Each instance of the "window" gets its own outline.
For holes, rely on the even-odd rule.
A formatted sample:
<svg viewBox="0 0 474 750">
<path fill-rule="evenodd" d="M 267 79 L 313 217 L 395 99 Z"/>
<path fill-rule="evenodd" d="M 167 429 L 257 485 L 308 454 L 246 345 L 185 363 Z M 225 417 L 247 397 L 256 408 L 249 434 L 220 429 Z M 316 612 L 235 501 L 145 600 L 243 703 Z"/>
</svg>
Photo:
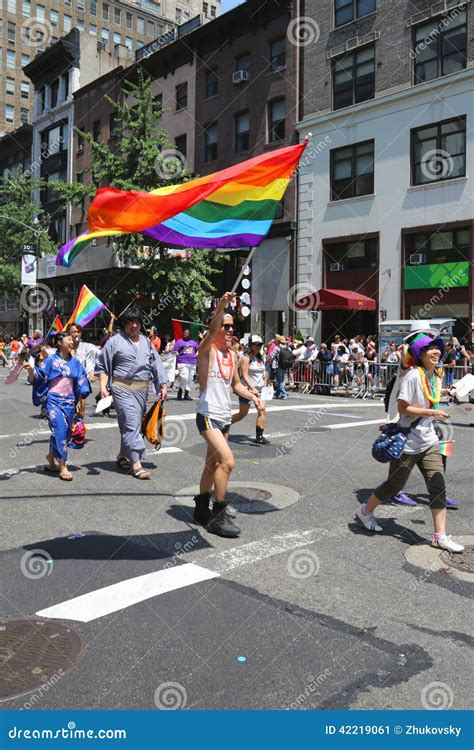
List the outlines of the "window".
<svg viewBox="0 0 474 750">
<path fill-rule="evenodd" d="M 146 24 L 146 32 L 147 36 L 152 37 L 154 37 L 155 29 L 153 21 L 147 19 Z"/>
<path fill-rule="evenodd" d="M 21 98 L 24 99 L 29 99 L 29 83 L 27 82 L 22 81 L 21 84 Z"/>
<path fill-rule="evenodd" d="M 85 140 L 83 135 L 81 134 L 77 134 L 77 151 L 81 153 L 82 152 L 84 151 L 85 144 Z"/>
<path fill-rule="evenodd" d="M 268 142 L 273 142 L 285 139 L 285 99 L 279 99 L 269 103 L 268 106 Z"/>
<path fill-rule="evenodd" d="M 176 21 L 179 25 L 182 21 L 182 11 L 180 8 L 176 8 Z"/>
<path fill-rule="evenodd" d="M 36 8 L 36 17 L 37 21 L 45 21 L 45 6 L 41 5 L 37 5 Z"/>
<path fill-rule="evenodd" d="M 339 26 L 349 22 L 355 19 L 366 15 L 375 11 L 376 4 L 374 0 L 335 0 L 335 27 Z"/>
<path fill-rule="evenodd" d="M 22 123 L 26 123 L 28 122 L 28 118 L 29 110 L 26 108 L 21 108 L 20 111 L 20 122 Z"/>
<path fill-rule="evenodd" d="M 93 122 L 93 127 L 92 132 L 93 138 L 96 142 L 100 140 L 101 128 L 101 123 L 100 119 Z"/>
<path fill-rule="evenodd" d="M 250 124 L 248 111 L 235 115 L 234 120 L 234 149 L 236 153 L 240 153 L 249 149 L 250 141 L 249 136 Z"/>
<path fill-rule="evenodd" d="M 144 18 L 139 16 L 138 15 L 136 19 L 137 29 L 137 33 L 139 34 L 143 34 L 145 33 L 144 22 Z"/>
<path fill-rule="evenodd" d="M 117 25 L 121 25 L 121 9 L 117 7 L 114 7 L 114 23 Z"/>
<path fill-rule="evenodd" d="M 97 14 L 97 0 L 90 0 L 89 9 L 90 15 L 92 16 L 96 16 Z"/>
<path fill-rule="evenodd" d="M 114 32 L 113 37 L 113 41 L 114 45 L 121 44 L 121 35 L 120 33 Z"/>
<path fill-rule="evenodd" d="M 8 12 L 15 13 L 17 12 L 16 4 L 16 0 L 8 0 L 7 6 Z"/>
<path fill-rule="evenodd" d="M 176 87 L 176 110 L 178 111 L 187 108 L 187 83 L 183 83 Z"/>
<path fill-rule="evenodd" d="M 89 34 L 96 36 L 97 34 L 97 25 L 93 24 L 89 24 Z"/>
<path fill-rule="evenodd" d="M 139 49 L 144 46 L 144 42 L 141 40 L 136 40 L 136 49 Z"/>
<path fill-rule="evenodd" d="M 63 29 L 65 32 L 69 32 L 71 30 L 72 26 L 72 17 L 68 15 L 65 14 L 63 17 Z"/>
<path fill-rule="evenodd" d="M 203 12 L 204 16 L 208 17 L 208 3 L 206 2 L 204 2 L 202 8 L 203 6 Z"/>
<path fill-rule="evenodd" d="M 85 11 L 85 0 L 77 0 L 77 10 L 83 12 Z"/>
<path fill-rule="evenodd" d="M 7 77 L 6 82 L 6 94 L 9 95 L 14 95 L 15 93 L 15 79 L 10 77 Z"/>
<path fill-rule="evenodd" d="M 14 110 L 14 106 L 12 105 L 7 104 L 5 107 L 5 121 L 8 123 L 14 123 L 15 114 Z"/>
<path fill-rule="evenodd" d="M 7 37 L 8 41 L 13 42 L 15 42 L 16 32 L 16 24 L 12 22 L 8 21 L 7 26 Z"/>
<path fill-rule="evenodd" d="M 103 20 L 109 20 L 109 5 L 105 3 L 103 3 L 102 8 L 102 16 Z"/>
<path fill-rule="evenodd" d="M 16 64 L 16 56 L 15 52 L 11 50 L 7 50 L 6 56 L 7 63 L 7 67 L 10 68 L 15 68 Z"/>
<path fill-rule="evenodd" d="M 213 161 L 217 159 L 217 124 L 215 123 L 207 127 L 204 133 L 204 161 L 209 162 Z"/>
<path fill-rule="evenodd" d="M 211 18 L 215 18 L 216 16 L 216 7 L 211 5 L 210 12 Z"/>
<path fill-rule="evenodd" d="M 22 15 L 26 17 L 30 17 L 31 13 L 31 0 L 22 0 Z"/>
<path fill-rule="evenodd" d="M 458 117 L 432 125 L 411 130 L 411 139 L 412 185 L 419 185 L 448 180 L 466 175 L 466 122 L 465 117 Z"/>
<path fill-rule="evenodd" d="M 250 72 L 250 54 L 246 53 L 235 58 L 235 71 L 243 71 Z"/>
<path fill-rule="evenodd" d="M 51 108 L 52 108 L 56 107 L 58 103 L 59 85 L 59 79 L 58 79 L 54 81 L 53 82 L 50 87 L 50 104 Z"/>
<path fill-rule="evenodd" d="M 414 83 L 417 84 L 459 71 L 467 67 L 467 35 L 466 10 L 456 14 L 453 10 L 450 15 L 414 29 L 413 50 L 411 54 L 414 60 Z"/>
<path fill-rule="evenodd" d="M 285 67 L 286 63 L 286 39 L 287 38 L 283 37 L 272 42 L 270 46 L 270 51 L 271 69 L 276 70 L 280 68 Z"/>
<path fill-rule="evenodd" d="M 344 107 L 373 98 L 375 90 L 375 46 L 370 46 L 362 48 L 335 61 L 333 65 L 333 104 L 335 110 Z"/>
<path fill-rule="evenodd" d="M 65 0 L 65 4 L 66 6 L 71 7 L 72 5 L 72 0 Z"/>
<path fill-rule="evenodd" d="M 218 83 L 219 81 L 217 71 L 217 67 L 206 71 L 205 76 L 205 96 L 206 98 L 217 95 L 218 91 Z"/>
<path fill-rule="evenodd" d="M 331 150 L 330 156 L 331 168 L 331 200 L 341 200 L 353 197 L 372 194 L 374 190 L 374 140 L 346 147 Z"/>
<path fill-rule="evenodd" d="M 355 270 L 365 270 L 372 269 L 377 267 L 377 238 L 373 238 L 325 244 L 324 249 L 325 262 L 327 271 L 330 271 L 330 264 L 337 263 L 346 271 Z"/>
<path fill-rule="evenodd" d="M 187 154 L 187 134 L 183 134 L 175 137 L 175 148 L 185 159 Z"/>
<path fill-rule="evenodd" d="M 81 184 L 85 183 L 84 182 L 84 176 L 83 172 L 77 172 L 76 175 L 76 183 Z"/>
<path fill-rule="evenodd" d="M 190 18 L 190 13 L 188 11 L 184 10 L 183 13 L 183 21 L 188 21 Z"/>
<path fill-rule="evenodd" d="M 128 29 L 132 29 L 132 16 L 130 13 L 126 13 L 126 28 Z"/>
<path fill-rule="evenodd" d="M 63 98 L 64 102 L 68 98 L 69 94 L 69 73 L 67 72 L 61 76 L 61 78 L 63 82 Z"/>
<path fill-rule="evenodd" d="M 76 23 L 76 26 L 79 31 L 84 31 L 84 23 L 83 21 L 78 19 Z"/>
<path fill-rule="evenodd" d="M 50 18 L 51 26 L 55 28 L 59 27 L 58 26 L 58 12 L 52 9 L 50 12 Z"/>
<path fill-rule="evenodd" d="M 109 139 L 112 139 L 117 138 L 118 134 L 117 125 L 116 126 L 117 115 L 115 112 L 111 112 L 109 116 Z"/>
<path fill-rule="evenodd" d="M 102 28 L 101 31 L 101 40 L 106 44 L 108 44 L 109 40 L 109 29 L 105 28 Z"/>
<path fill-rule="evenodd" d="M 129 50 L 132 50 L 133 41 L 131 37 L 126 36 L 125 39 L 125 44 Z"/>
<path fill-rule="evenodd" d="M 22 68 L 28 65 L 30 61 L 30 56 L 26 54 L 22 54 L 21 57 L 21 64 Z"/>
<path fill-rule="evenodd" d="M 431 264 L 468 261 L 469 257 L 470 235 L 469 229 L 464 229 L 449 231 L 444 229 L 430 233 L 409 234 L 406 238 L 407 262 L 411 254 L 422 254 L 426 256 L 426 264 Z"/>
<path fill-rule="evenodd" d="M 39 113 L 40 113 L 44 112 L 46 105 L 46 88 L 44 85 L 39 91 L 39 98 L 38 102 L 39 106 Z"/>
</svg>

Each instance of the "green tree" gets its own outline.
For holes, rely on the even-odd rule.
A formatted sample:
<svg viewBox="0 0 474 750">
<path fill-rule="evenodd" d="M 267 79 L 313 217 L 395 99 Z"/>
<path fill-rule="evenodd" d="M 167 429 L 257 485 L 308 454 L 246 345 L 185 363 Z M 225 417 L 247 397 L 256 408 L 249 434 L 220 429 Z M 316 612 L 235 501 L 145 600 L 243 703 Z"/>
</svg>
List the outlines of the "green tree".
<svg viewBox="0 0 474 750">
<path fill-rule="evenodd" d="M 75 129 L 91 146 L 90 166 L 84 171 L 84 182 L 79 184 L 51 183 L 56 192 L 65 203 L 83 207 L 85 222 L 87 210 L 98 186 L 108 186 L 126 190 L 149 191 L 160 187 L 187 181 L 192 177 L 185 160 L 170 142 L 168 132 L 161 127 L 162 109 L 152 92 L 152 80 L 139 68 L 137 81 L 124 81 L 122 88 L 123 101 L 106 98 L 115 109 L 114 138 L 111 147 L 101 141 L 95 141 L 91 133 Z M 192 250 L 188 261 L 170 257 L 153 239 L 134 234 L 112 239 L 126 263 L 140 266 L 145 271 L 132 291 L 138 291 L 142 296 L 152 292 L 162 299 L 169 299 L 178 313 L 195 317 L 204 310 L 204 301 L 216 291 L 211 278 L 221 270 L 225 257 L 212 250 Z"/>
<path fill-rule="evenodd" d="M 9 296 L 16 296 L 20 293 L 21 285 L 21 252 L 23 244 L 36 243 L 38 254 L 52 254 L 56 252 L 56 247 L 50 238 L 48 232 L 48 217 L 43 210 L 32 198 L 33 191 L 41 189 L 45 186 L 45 181 L 40 179 L 32 179 L 28 172 L 20 171 L 17 176 L 7 173 L 0 185 L 0 289 Z"/>
</svg>

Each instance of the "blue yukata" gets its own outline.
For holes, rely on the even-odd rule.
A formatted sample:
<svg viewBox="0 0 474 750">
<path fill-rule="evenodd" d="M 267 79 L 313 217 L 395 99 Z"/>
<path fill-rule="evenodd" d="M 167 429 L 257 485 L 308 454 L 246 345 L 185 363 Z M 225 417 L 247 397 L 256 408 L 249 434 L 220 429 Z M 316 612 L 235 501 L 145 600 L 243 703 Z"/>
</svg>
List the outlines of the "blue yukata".
<svg viewBox="0 0 474 750">
<path fill-rule="evenodd" d="M 158 354 L 147 338 L 141 334 L 138 342 L 133 343 L 125 333 L 119 333 L 108 339 L 99 356 L 96 367 L 96 373 L 106 373 L 109 380 L 109 387 L 112 393 L 117 414 L 121 438 L 120 455 L 127 457 L 133 463 L 142 460 L 147 452 L 141 430 L 141 423 L 146 410 L 150 381 L 152 381 L 157 395 L 160 391 L 161 386 L 167 383 L 168 378 Z"/>
<path fill-rule="evenodd" d="M 37 406 L 42 405 L 45 409 L 52 435 L 50 441 L 50 451 L 56 459 L 66 461 L 68 443 L 71 437 L 74 417 L 76 412 L 76 405 L 79 399 L 87 397 L 91 390 L 84 368 L 78 360 L 71 356 L 66 360 L 56 353 L 46 358 L 40 365 L 34 367 L 33 392 L 33 403 Z"/>
</svg>

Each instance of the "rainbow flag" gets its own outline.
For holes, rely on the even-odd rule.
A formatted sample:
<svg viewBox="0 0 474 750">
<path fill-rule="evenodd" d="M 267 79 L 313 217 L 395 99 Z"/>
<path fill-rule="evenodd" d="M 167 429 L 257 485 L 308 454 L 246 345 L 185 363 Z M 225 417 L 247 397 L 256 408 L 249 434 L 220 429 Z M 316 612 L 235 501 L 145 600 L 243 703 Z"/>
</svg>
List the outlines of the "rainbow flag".
<svg viewBox="0 0 474 750">
<path fill-rule="evenodd" d="M 55 265 L 70 267 L 75 259 L 93 238 L 139 233 L 171 246 L 198 248 L 209 248 L 258 246 L 268 233 L 279 204 L 307 144 L 306 139 L 303 143 L 263 154 L 223 170 L 183 183 L 159 188 L 150 192 L 126 191 L 108 187 L 99 189 L 89 209 L 88 218 L 89 230 L 64 245 L 58 252 Z"/>
<path fill-rule="evenodd" d="M 439 451 L 441 455 L 447 457 L 451 457 L 452 455 L 453 445 L 453 441 L 447 440 L 449 441 L 439 441 L 438 445 L 439 447 Z"/>
<path fill-rule="evenodd" d="M 189 329 L 191 339 L 199 342 L 198 333 L 202 330 L 208 327 L 203 324 L 197 322 L 185 321 L 176 319 L 172 319 L 173 337 L 175 341 L 182 338 L 184 330 Z"/>
<path fill-rule="evenodd" d="M 63 329 L 63 325 L 59 315 L 57 315 L 54 320 L 47 334 L 45 335 L 44 340 L 46 340 L 50 335 L 61 332 Z"/>
<path fill-rule="evenodd" d="M 105 306 L 90 290 L 86 285 L 83 285 L 80 292 L 75 308 L 68 321 L 65 328 L 73 322 L 77 323 L 82 327 L 86 326 L 91 320 L 105 308 Z"/>
</svg>

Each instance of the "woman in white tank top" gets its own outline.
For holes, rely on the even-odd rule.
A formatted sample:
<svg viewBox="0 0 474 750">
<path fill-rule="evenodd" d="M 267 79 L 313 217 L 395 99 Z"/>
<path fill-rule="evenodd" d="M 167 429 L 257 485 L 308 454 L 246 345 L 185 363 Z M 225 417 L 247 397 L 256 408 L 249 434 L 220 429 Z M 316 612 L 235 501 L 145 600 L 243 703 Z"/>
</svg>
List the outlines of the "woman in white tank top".
<svg viewBox="0 0 474 750">
<path fill-rule="evenodd" d="M 262 352 L 263 342 L 260 336 L 256 335 L 252 335 L 249 339 L 249 351 L 243 356 L 240 364 L 242 381 L 254 395 L 260 397 L 262 388 L 268 384 L 268 377 L 266 369 L 266 360 L 265 356 Z M 256 430 L 256 436 L 255 443 L 262 445 L 269 445 L 270 441 L 263 435 L 266 423 L 266 402 L 262 402 L 262 409 L 257 413 Z M 239 413 L 232 415 L 232 424 L 239 422 L 248 414 L 250 407 L 250 400 L 239 396 Z"/>
</svg>

